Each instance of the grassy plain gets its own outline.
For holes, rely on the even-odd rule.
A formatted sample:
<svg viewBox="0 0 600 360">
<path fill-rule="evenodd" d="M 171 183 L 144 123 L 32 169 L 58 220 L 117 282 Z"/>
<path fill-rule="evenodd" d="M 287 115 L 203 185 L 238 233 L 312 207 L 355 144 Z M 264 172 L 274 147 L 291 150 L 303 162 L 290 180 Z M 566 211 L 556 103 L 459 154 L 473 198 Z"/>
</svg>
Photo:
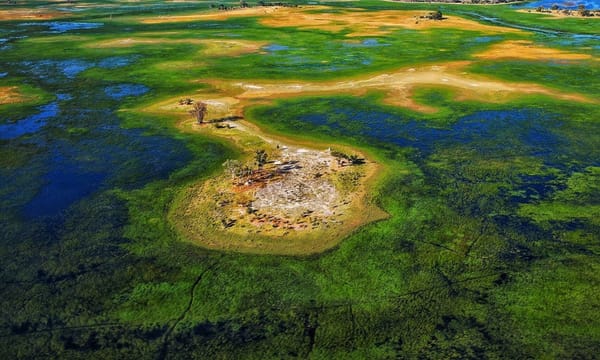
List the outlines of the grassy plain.
<svg viewBox="0 0 600 360">
<path fill-rule="evenodd" d="M 437 5 L 371 1 L 331 3 L 332 7 L 272 8 L 222 12 L 208 9 L 209 3 L 143 2 L 90 1 L 73 5 L 36 1 L 48 15 L 67 5 L 86 10 L 69 12 L 59 21 L 101 23 L 98 27 L 53 32 L 48 25 L 20 25 L 33 20 L 13 18 L 0 23 L 3 36 L 0 88 L 17 86 L 22 94 L 35 94 L 37 103 L 0 104 L 0 124 L 9 126 L 40 111 L 39 106 L 56 101 L 60 110 L 32 131 L 0 141 L 1 310 L 0 351 L 7 358 L 47 357 L 52 358 L 396 358 L 594 358 L 600 347 L 598 307 L 598 194 L 599 124 L 598 39 L 569 36 L 599 33 L 599 23 L 577 19 L 553 20 L 503 7 L 439 5 L 452 23 L 412 22 L 416 14 L 437 9 Z M 326 252 L 301 257 L 208 250 L 183 237 L 172 221 L 176 206 L 191 188 L 222 175 L 224 160 L 248 158 L 253 150 L 191 126 L 187 109 L 176 102 L 185 97 L 208 101 L 211 116 L 241 115 L 267 136 L 307 144 L 329 144 L 359 152 L 383 168 L 368 196 L 389 218 L 357 228 Z M 479 15 L 495 17 L 510 25 L 568 32 L 558 39 L 543 33 L 479 21 Z M 515 46 L 521 56 L 509 59 L 496 55 Z M 380 28 L 371 20 L 384 17 L 394 24 Z M 299 19 L 284 23 L 286 11 Z"/>
</svg>

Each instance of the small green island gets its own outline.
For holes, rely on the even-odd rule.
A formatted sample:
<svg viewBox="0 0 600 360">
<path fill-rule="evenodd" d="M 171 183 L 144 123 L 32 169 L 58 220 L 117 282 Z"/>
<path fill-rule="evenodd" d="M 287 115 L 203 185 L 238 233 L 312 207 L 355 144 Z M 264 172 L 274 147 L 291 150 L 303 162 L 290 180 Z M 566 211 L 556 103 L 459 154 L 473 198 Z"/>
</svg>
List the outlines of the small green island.
<svg viewBox="0 0 600 360">
<path fill-rule="evenodd" d="M 79 0 L 10 0 L 0 3 L 0 288 L 0 358 L 10 359 L 595 359 L 600 351 L 600 3 L 596 0 L 582 2 L 333 0 L 329 1 Z"/>
</svg>

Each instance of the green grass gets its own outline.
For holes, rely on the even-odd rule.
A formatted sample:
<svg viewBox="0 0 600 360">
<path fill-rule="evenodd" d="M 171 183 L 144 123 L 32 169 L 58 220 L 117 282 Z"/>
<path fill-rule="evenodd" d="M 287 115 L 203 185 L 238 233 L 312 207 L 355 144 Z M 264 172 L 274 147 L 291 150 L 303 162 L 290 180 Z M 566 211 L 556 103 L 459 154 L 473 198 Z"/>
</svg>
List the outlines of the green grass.
<svg viewBox="0 0 600 360">
<path fill-rule="evenodd" d="M 73 13 L 73 19 L 105 22 L 102 28 L 58 35 L 23 30 L 29 37 L 13 41 L 11 49 L 1 51 L 0 65 L 10 73 L 0 84 L 18 84 L 39 101 L 0 110 L 2 121 L 21 118 L 59 93 L 71 93 L 76 99 L 60 102 L 62 115 L 38 133 L 0 143 L 0 234 L 1 278 L 0 352 L 4 357 L 93 358 L 157 357 L 164 349 L 169 356 L 208 358 L 476 358 L 592 358 L 598 351 L 600 339 L 596 294 L 598 266 L 597 177 L 599 106 L 567 102 L 540 96 L 526 96 L 505 104 L 458 102 L 449 88 L 424 86 L 416 89 L 415 100 L 440 110 L 428 116 L 381 104 L 382 94 L 292 98 L 250 108 L 244 115 L 267 131 L 308 140 L 358 147 L 389 169 L 372 192 L 376 203 L 392 217 L 361 228 L 333 249 L 319 255 L 293 257 L 208 251 L 181 239 L 167 218 L 178 196 L 192 184 L 217 173 L 225 159 L 242 156 L 225 141 L 178 131 L 175 118 L 136 112 L 159 101 L 210 88 L 202 79 L 339 79 L 374 74 L 402 67 L 465 59 L 504 39 L 532 39 L 540 45 L 556 46 L 554 40 L 531 34 L 502 35 L 488 43 L 474 42 L 482 33 L 457 30 L 401 31 L 376 38 L 384 47 L 346 47 L 344 33 L 265 28 L 252 18 L 227 20 L 218 29 L 203 22 L 146 25 L 135 22 L 132 16 L 190 12 L 180 6 L 204 8 L 209 4 L 173 4 L 173 9 L 117 7 L 121 2 L 111 2 L 115 7 Z M 63 161 L 94 171 L 103 155 L 126 148 L 117 176 L 65 209 L 57 219 L 29 219 L 23 208 L 44 189 L 52 162 Z M 596 62 L 555 63 L 476 60 L 468 71 L 515 81 L 526 81 L 595 98 L 599 95 Z M 233 39 L 265 41 L 291 47 L 272 55 L 249 54 L 237 57 L 199 58 L 200 47 L 179 43 L 108 49 L 88 47 L 97 42 L 151 31 L 172 32 L 167 38 L 222 38 L 223 33 L 234 33 Z M 469 11 L 492 15 L 517 24 L 597 34 L 598 22 L 550 21 L 533 14 L 517 14 L 504 6 L 476 7 L 362 1 L 358 3 L 337 3 L 336 7 L 427 9 L 441 7 L 446 14 Z M 22 61 L 79 59 L 95 63 L 112 56 L 134 56 L 132 64 L 112 69 L 91 67 L 69 80 L 58 74 L 53 83 L 25 71 Z M 511 111 L 519 108 L 531 111 L 524 120 L 501 125 L 502 116 L 480 124 L 495 123 L 493 136 L 460 142 L 479 130 L 468 127 L 454 139 L 427 137 L 460 125 L 463 117 L 486 111 Z M 116 100 L 105 97 L 104 87 L 122 83 L 144 84 L 151 90 L 142 96 Z M 161 178 L 151 172 L 162 152 L 188 152 L 190 158 Z M 173 140 L 171 146 L 138 150 L 140 140 L 157 138 Z M 174 60 L 196 64 L 190 69 L 166 69 L 160 65 Z M 552 154 L 537 154 L 535 150 L 546 148 L 542 141 L 554 141 Z M 373 124 L 380 126 L 388 137 L 369 135 Z M 333 72 L 318 67 L 322 60 L 339 67 Z M 321 124 L 310 124 L 306 116 L 323 115 Z M 15 21 L 0 24 L 3 30 L 17 28 Z M 393 144 L 402 135 L 413 142 Z M 417 125 L 427 136 L 409 130 Z M 432 146 L 419 148 L 419 140 Z"/>
</svg>

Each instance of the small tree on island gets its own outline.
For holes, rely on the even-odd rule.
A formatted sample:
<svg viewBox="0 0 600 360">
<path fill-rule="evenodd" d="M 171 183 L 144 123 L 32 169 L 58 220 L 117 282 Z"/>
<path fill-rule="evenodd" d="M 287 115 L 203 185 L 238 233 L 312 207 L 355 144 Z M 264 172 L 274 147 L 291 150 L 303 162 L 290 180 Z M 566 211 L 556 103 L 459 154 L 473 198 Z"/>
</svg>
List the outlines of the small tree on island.
<svg viewBox="0 0 600 360">
<path fill-rule="evenodd" d="M 242 176 L 243 168 L 241 162 L 237 160 L 228 159 L 228 160 L 223 163 L 223 167 L 225 167 L 227 173 L 231 176 L 232 180 L 240 176 Z"/>
<path fill-rule="evenodd" d="M 262 167 L 267 161 L 268 156 L 265 150 L 261 149 L 262 150 L 256 150 L 255 155 L 255 161 L 259 169 L 263 168 Z"/>
<path fill-rule="evenodd" d="M 439 10 L 436 11 L 432 13 L 431 14 L 431 18 L 434 20 L 441 20 L 443 19 L 443 15 L 441 11 Z"/>
<path fill-rule="evenodd" d="M 195 102 L 192 109 L 189 112 L 196 120 L 198 124 L 202 124 L 207 113 L 207 105 L 203 102 Z"/>
</svg>

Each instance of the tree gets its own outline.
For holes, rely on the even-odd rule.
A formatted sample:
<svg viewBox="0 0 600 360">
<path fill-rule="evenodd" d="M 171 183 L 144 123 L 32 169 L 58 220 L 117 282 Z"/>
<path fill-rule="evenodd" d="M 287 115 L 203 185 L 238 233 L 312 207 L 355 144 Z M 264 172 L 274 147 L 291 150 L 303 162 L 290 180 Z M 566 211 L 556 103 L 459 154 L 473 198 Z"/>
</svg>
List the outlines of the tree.
<svg viewBox="0 0 600 360">
<path fill-rule="evenodd" d="M 431 13 L 431 18 L 434 20 L 441 20 L 443 19 L 443 15 L 441 11 L 440 10 L 436 10 L 438 11 Z"/>
<path fill-rule="evenodd" d="M 256 150 L 255 155 L 255 161 L 259 169 L 262 168 L 262 167 L 267 161 L 268 156 L 265 150 L 261 149 L 262 150 Z"/>
<path fill-rule="evenodd" d="M 201 102 L 195 102 L 192 109 L 189 112 L 196 120 L 198 124 L 202 124 L 206 115 L 207 111 L 207 106 L 205 103 Z"/>
<path fill-rule="evenodd" d="M 357 165 L 364 164 L 365 160 L 364 159 L 359 157 L 359 156 L 355 154 L 348 156 L 348 159 L 352 165 Z"/>
<path fill-rule="evenodd" d="M 581 4 L 578 7 L 578 11 L 580 15 L 585 17 L 587 16 L 591 16 L 591 12 L 589 10 L 585 9 L 585 5 Z"/>
<path fill-rule="evenodd" d="M 222 164 L 225 168 L 227 173 L 231 176 L 232 180 L 242 175 L 243 167 L 242 169 L 242 164 L 237 160 L 228 159 L 227 161 L 226 161 Z"/>
</svg>

